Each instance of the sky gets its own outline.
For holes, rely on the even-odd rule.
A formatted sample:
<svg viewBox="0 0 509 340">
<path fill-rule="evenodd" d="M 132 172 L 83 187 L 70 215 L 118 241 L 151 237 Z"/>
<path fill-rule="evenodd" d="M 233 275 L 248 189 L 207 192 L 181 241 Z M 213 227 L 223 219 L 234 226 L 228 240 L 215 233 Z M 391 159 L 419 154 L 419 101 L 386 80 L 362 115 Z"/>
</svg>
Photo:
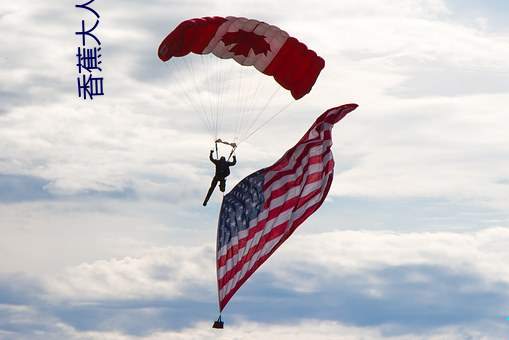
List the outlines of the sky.
<svg viewBox="0 0 509 340">
<path fill-rule="evenodd" d="M 509 97 L 509 4 L 501 0 L 392 0 L 168 1 L 95 1 L 88 5 L 100 15 L 74 6 L 85 2 L 20 0 L 0 3 L 0 296 L 0 339 L 508 339 L 509 333 L 509 118 L 506 107 Z M 215 239 L 221 195 L 216 191 L 207 207 L 201 205 L 214 171 L 207 155 L 213 146 L 210 135 L 190 108 L 164 64 L 157 57 L 157 47 L 164 37 L 183 20 L 211 15 L 252 17 L 280 27 L 323 57 L 326 65 L 311 92 L 290 106 L 237 148 L 238 162 L 228 180 L 228 189 L 253 171 L 272 164 L 295 143 L 323 111 L 342 104 L 356 103 L 360 106 L 333 128 L 335 179 L 325 202 L 235 295 L 223 312 L 224 331 L 210 328 L 218 314 L 215 263 Z M 94 33 L 101 43 L 101 71 L 92 74 L 103 79 L 103 94 L 85 99 L 79 96 L 77 57 L 82 19 L 88 29 L 98 20 Z M 87 48 L 98 46 L 87 36 Z"/>
</svg>

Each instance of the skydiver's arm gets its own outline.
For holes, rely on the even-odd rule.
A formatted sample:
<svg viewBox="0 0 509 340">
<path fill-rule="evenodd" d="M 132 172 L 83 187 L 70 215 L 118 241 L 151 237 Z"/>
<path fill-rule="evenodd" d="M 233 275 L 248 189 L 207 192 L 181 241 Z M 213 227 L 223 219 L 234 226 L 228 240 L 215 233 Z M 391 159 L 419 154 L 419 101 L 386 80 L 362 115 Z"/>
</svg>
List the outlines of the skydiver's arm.
<svg viewBox="0 0 509 340">
<path fill-rule="evenodd" d="M 211 162 L 215 163 L 213 158 L 213 154 L 214 150 L 210 150 L 210 153 L 209 158 Z"/>
<path fill-rule="evenodd" d="M 236 163 L 236 157 L 237 156 L 233 155 L 233 162 L 229 162 L 230 167 L 231 166 L 234 166 Z"/>
</svg>

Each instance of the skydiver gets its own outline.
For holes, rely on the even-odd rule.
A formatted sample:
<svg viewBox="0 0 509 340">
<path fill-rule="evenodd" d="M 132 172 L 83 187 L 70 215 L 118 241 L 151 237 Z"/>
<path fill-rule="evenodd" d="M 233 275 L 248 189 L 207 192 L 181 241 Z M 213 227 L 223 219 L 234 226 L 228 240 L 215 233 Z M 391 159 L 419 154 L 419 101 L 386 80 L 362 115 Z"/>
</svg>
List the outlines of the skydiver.
<svg viewBox="0 0 509 340">
<path fill-rule="evenodd" d="M 231 162 L 227 161 L 223 155 L 219 160 L 213 158 L 214 150 L 210 150 L 209 160 L 215 164 L 215 175 L 212 180 L 211 185 L 208 191 L 202 206 L 206 206 L 209 199 L 218 183 L 219 183 L 219 187 L 221 192 L 225 192 L 226 186 L 226 177 L 230 175 L 230 171 L 229 167 L 236 165 L 236 157 L 237 156 L 233 155 L 233 161 Z"/>
</svg>

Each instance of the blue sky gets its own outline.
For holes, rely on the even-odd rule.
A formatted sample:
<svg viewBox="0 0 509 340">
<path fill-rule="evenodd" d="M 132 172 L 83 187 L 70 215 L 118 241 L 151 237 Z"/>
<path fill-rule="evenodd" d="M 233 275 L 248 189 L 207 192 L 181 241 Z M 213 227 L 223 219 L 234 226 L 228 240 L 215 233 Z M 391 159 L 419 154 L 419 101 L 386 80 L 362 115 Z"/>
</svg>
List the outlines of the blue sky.
<svg viewBox="0 0 509 340">
<path fill-rule="evenodd" d="M 76 57 L 81 21 L 94 22 L 93 14 L 73 6 L 80 3 L 23 0 L 0 5 L 0 271 L 0 338 L 11 339 L 337 339 L 504 339 L 509 337 L 509 147 L 507 104 L 509 100 L 509 8 L 505 1 L 407 0 L 389 1 L 339 0 L 310 2 L 302 1 L 127 1 L 111 3 L 97 0 L 90 5 L 100 14 L 97 36 L 101 41 L 104 94 L 88 101 L 78 97 Z M 299 139 L 318 115 L 331 107 L 353 102 L 360 106 L 334 127 L 335 178 L 328 199 L 236 294 L 224 311 L 225 330 L 210 329 L 218 311 L 215 275 L 215 231 L 221 196 L 216 192 L 206 209 L 200 206 L 213 172 L 207 157 L 212 144 L 209 134 L 192 112 L 163 64 L 157 58 L 157 47 L 166 34 L 182 20 L 209 15 L 232 15 L 258 19 L 277 25 L 302 41 L 324 58 L 327 63 L 311 93 L 292 105 L 238 148 L 238 163 L 228 181 L 228 188 L 253 171 L 271 164 Z"/>
</svg>

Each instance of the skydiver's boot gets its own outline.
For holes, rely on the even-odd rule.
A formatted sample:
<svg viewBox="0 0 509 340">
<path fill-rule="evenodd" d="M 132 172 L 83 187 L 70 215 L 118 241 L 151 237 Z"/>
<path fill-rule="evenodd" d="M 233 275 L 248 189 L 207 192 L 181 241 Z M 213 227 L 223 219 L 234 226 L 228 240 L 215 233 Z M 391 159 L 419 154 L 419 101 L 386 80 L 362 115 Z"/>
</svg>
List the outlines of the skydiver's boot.
<svg viewBox="0 0 509 340">
<path fill-rule="evenodd" d="M 203 206 L 206 206 L 214 190 L 217 183 L 213 183 L 209 189 L 205 198 L 204 203 L 203 201 Z"/>
</svg>

